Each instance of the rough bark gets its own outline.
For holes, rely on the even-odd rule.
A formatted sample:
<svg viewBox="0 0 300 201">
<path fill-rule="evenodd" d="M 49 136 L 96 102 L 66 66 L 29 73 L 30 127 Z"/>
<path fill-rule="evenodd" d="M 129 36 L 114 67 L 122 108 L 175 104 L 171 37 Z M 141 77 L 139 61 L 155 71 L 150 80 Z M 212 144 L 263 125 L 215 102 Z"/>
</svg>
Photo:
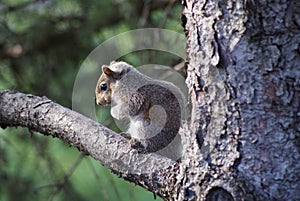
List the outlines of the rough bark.
<svg viewBox="0 0 300 201">
<path fill-rule="evenodd" d="M 300 22 L 299 13 L 300 7 L 298 1 L 235 1 L 231 0 L 223 1 L 187 1 L 183 1 L 184 9 L 182 19 L 187 39 L 188 64 L 187 69 L 187 84 L 190 91 L 193 109 L 191 126 L 193 133 L 197 133 L 198 143 L 202 143 L 201 152 L 203 159 L 199 163 L 207 162 L 208 170 L 205 177 L 215 179 L 207 179 L 199 186 L 199 178 L 191 178 L 185 185 L 200 200 L 219 200 L 216 195 L 222 196 L 228 200 L 248 199 L 265 200 L 300 200 L 299 130 L 300 120 L 299 112 L 300 100 L 300 62 L 299 49 L 300 35 L 299 28 Z M 239 198 L 240 192 L 244 195 Z M 201 189 L 199 194 L 197 189 Z"/>
</svg>

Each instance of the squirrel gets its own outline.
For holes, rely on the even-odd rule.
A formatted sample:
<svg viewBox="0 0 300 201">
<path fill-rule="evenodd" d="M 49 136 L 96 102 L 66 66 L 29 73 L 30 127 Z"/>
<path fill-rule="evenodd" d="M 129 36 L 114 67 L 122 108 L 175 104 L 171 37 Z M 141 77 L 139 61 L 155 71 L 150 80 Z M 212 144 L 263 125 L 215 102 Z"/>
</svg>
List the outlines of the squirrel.
<svg viewBox="0 0 300 201">
<path fill-rule="evenodd" d="M 185 101 L 184 96 L 180 89 L 170 82 L 154 79 L 141 73 L 132 66 L 125 62 L 118 62 L 112 61 L 109 66 L 102 65 L 102 73 L 97 83 L 95 91 L 97 105 L 111 105 L 111 114 L 113 118 L 120 120 L 129 119 L 129 129 L 124 133 L 128 133 L 131 140 L 132 147 L 144 153 L 161 152 L 161 155 L 169 156 L 170 158 L 174 158 L 178 157 L 179 141 L 178 133 L 184 116 L 183 111 Z M 172 141 L 176 141 L 175 145 Z"/>
</svg>

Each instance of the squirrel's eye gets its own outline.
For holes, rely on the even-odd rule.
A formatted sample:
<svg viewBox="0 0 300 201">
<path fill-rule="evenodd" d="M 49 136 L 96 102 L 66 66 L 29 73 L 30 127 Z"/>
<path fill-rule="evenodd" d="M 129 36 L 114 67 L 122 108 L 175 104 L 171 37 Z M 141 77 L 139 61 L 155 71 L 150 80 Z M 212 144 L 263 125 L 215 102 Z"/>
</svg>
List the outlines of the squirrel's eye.
<svg viewBox="0 0 300 201">
<path fill-rule="evenodd" d="M 106 83 L 102 83 L 100 86 L 100 88 L 102 91 L 106 91 L 107 89 L 107 84 Z"/>
</svg>

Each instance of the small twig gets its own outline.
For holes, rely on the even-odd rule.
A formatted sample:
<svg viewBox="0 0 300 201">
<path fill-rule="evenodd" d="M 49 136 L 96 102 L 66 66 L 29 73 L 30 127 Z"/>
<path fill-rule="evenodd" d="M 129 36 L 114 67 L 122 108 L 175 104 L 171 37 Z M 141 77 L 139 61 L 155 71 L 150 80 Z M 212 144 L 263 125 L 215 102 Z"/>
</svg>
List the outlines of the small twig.
<svg viewBox="0 0 300 201">
<path fill-rule="evenodd" d="M 185 66 L 185 61 L 183 61 L 179 63 L 174 66 L 173 68 L 175 71 L 179 71 L 183 69 Z"/>
<path fill-rule="evenodd" d="M 52 201 L 55 195 L 60 192 L 60 191 L 64 186 L 66 182 L 67 182 L 69 178 L 72 174 L 77 166 L 78 166 L 82 159 L 85 155 L 84 153 L 81 153 L 77 159 L 74 163 L 69 169 L 64 176 L 58 183 L 50 185 L 48 185 L 49 187 L 53 186 L 57 187 L 55 189 L 55 191 L 53 191 L 48 200 L 51 201 Z"/>
<path fill-rule="evenodd" d="M 111 174 L 107 177 L 109 181 L 109 182 L 114 190 L 116 194 L 117 198 L 117 200 L 122 200 L 122 197 L 119 192 L 117 187 L 116 186 L 115 181 L 113 179 Z"/>
<path fill-rule="evenodd" d="M 92 164 L 90 160 L 86 160 L 88 161 L 88 165 L 89 165 L 92 171 L 95 176 L 95 178 L 99 186 L 99 189 L 102 195 L 103 195 L 103 199 L 106 201 L 109 201 L 109 198 L 106 192 L 106 190 L 105 192 L 102 184 L 100 180 L 101 180 L 95 169 L 94 165 Z"/>
<path fill-rule="evenodd" d="M 143 11 L 142 12 L 142 16 L 139 21 L 139 25 L 140 27 L 144 27 L 146 24 L 148 16 L 149 18 L 150 6 L 150 0 L 145 0 L 147 1 L 144 1 Z"/>
<path fill-rule="evenodd" d="M 167 20 L 167 18 L 169 15 L 172 7 L 175 2 L 175 0 L 170 0 L 167 6 L 166 6 L 163 19 L 162 19 L 160 24 L 159 27 L 162 28 L 165 24 Z"/>
</svg>

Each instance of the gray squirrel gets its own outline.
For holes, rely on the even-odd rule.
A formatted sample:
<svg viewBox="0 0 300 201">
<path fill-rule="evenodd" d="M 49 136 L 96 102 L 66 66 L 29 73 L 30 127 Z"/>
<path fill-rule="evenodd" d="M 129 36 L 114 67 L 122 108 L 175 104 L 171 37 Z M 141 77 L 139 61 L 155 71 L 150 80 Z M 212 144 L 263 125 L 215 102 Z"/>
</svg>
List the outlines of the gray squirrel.
<svg viewBox="0 0 300 201">
<path fill-rule="evenodd" d="M 118 120 L 129 119 L 129 129 L 125 132 L 130 134 L 131 143 L 133 148 L 146 153 L 157 152 L 172 158 L 178 158 L 180 138 L 178 134 L 184 114 L 185 99 L 183 94 L 179 88 L 172 83 L 151 78 L 141 73 L 132 66 L 124 62 L 111 62 L 109 66 L 102 65 L 102 73 L 97 83 L 95 91 L 96 97 L 96 103 L 99 105 L 106 105 L 111 104 L 111 116 Z"/>
</svg>

